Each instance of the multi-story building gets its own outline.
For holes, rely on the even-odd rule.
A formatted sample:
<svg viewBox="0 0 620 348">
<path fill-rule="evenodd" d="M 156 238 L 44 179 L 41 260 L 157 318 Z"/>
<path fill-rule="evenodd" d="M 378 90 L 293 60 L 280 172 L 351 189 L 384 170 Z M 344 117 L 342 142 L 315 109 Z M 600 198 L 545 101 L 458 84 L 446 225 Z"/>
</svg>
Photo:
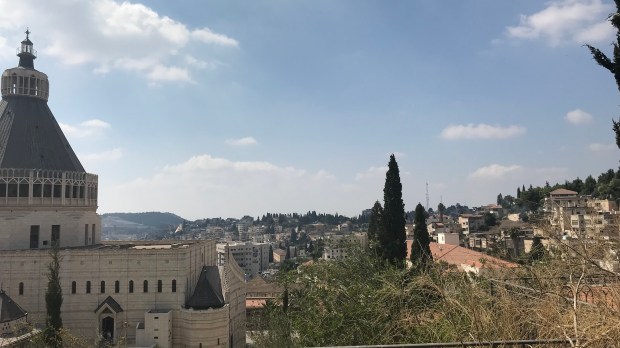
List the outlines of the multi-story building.
<svg viewBox="0 0 620 348">
<path fill-rule="evenodd" d="M 368 238 L 367 233 L 361 232 L 357 232 L 353 233 L 340 235 L 334 235 L 328 236 L 325 240 L 325 244 L 322 258 L 326 260 L 337 260 L 346 258 L 350 252 L 351 247 L 355 247 L 366 248 L 368 245 Z"/>
<path fill-rule="evenodd" d="M 470 233 L 477 232 L 480 227 L 484 224 L 484 218 L 482 215 L 474 214 L 463 214 L 458 217 L 458 222 L 461 227 L 462 233 L 465 235 L 469 235 Z"/>
<path fill-rule="evenodd" d="M 93 342 L 100 340 L 113 344 L 122 340 L 128 343 L 162 347 L 186 347 L 245 346 L 245 289 L 243 272 L 231 257 L 218 268 L 215 242 L 211 240 L 176 243 L 166 242 L 102 243 L 100 231 L 101 221 L 96 211 L 98 202 L 98 177 L 85 171 L 62 132 L 47 104 L 50 84 L 46 75 L 34 69 L 36 54 L 27 32 L 18 52 L 19 66 L 5 71 L 1 77 L 0 126 L 0 264 L 0 283 L 6 294 L 17 301 L 28 314 L 28 320 L 36 327 L 42 328 L 47 320 L 45 296 L 51 247 L 58 251 L 60 258 L 60 280 L 64 299 L 61 310 L 64 327 L 73 334 Z M 160 319 L 165 320 L 167 329 L 162 330 Z"/>
<path fill-rule="evenodd" d="M 269 268 L 269 256 L 270 244 L 266 243 L 260 243 L 246 242 L 244 243 L 217 243 L 218 265 L 224 265 L 228 256 L 231 255 L 239 266 L 244 271 L 246 278 L 252 278 Z"/>
</svg>

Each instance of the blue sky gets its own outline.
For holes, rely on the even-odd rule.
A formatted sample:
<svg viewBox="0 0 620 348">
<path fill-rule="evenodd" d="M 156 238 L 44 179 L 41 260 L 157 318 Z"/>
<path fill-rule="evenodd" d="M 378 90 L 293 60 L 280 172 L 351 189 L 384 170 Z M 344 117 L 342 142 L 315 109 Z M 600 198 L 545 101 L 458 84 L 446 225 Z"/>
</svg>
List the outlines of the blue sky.
<svg viewBox="0 0 620 348">
<path fill-rule="evenodd" d="M 0 64 L 6 68 L 16 66 L 15 50 L 29 25 L 38 57 L 34 67 L 50 76 L 50 106 L 86 170 L 99 175 L 100 212 L 171 211 L 186 218 L 255 216 L 268 212 L 304 212 L 309 210 L 354 215 L 381 199 L 389 153 L 395 153 L 400 167 L 406 210 L 412 210 L 418 202 L 425 203 L 425 188 L 428 181 L 431 207 L 458 202 L 472 206 L 494 203 L 498 193 L 515 195 L 517 186 L 551 183 L 598 174 L 618 165 L 618 153 L 610 126 L 612 117 L 619 117 L 618 92 L 611 75 L 594 63 L 583 43 L 590 43 L 610 53 L 614 32 L 605 17 L 614 10 L 611 1 L 594 0 L 522 1 L 277 1 L 165 1 L 121 2 L 110 0 L 24 0 L 19 2 L 0 0 Z"/>
</svg>

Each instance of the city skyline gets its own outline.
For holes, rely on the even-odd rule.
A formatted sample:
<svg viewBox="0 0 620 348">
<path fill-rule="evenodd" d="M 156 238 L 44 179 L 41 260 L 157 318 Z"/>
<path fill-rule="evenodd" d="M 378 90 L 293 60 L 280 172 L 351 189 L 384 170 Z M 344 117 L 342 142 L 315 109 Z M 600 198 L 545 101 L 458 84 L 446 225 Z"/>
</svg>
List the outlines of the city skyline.
<svg viewBox="0 0 620 348">
<path fill-rule="evenodd" d="M 592 61 L 585 42 L 610 53 L 614 30 L 605 19 L 614 9 L 612 2 L 595 0 L 525 1 L 519 3 L 422 1 L 204 2 L 195 0 L 172 4 L 166 1 L 118 2 L 110 0 L 76 1 L 23 1 L 18 4 L 0 0 L 0 63 L 6 68 L 17 66 L 16 50 L 28 25 L 38 56 L 34 67 L 50 77 L 50 107 L 86 170 L 99 176 L 99 212 L 171 211 L 185 218 L 258 216 L 268 212 L 290 213 L 310 211 L 356 215 L 381 198 L 389 154 L 395 153 L 400 169 L 406 211 L 424 200 L 427 181 L 432 209 L 440 202 L 476 206 L 493 203 L 498 193 L 515 195 L 517 187 L 596 176 L 619 163 L 610 120 L 618 115 L 618 90 L 611 75 Z"/>
</svg>

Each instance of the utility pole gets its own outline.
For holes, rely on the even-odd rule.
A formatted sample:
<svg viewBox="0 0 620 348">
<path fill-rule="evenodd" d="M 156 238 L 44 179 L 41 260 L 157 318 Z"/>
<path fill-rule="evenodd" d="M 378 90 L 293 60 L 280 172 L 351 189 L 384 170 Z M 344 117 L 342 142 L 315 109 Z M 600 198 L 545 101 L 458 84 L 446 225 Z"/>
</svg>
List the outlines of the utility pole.
<svg viewBox="0 0 620 348">
<path fill-rule="evenodd" d="M 429 209 L 429 197 L 428 182 L 426 182 L 426 210 L 428 213 Z"/>
</svg>

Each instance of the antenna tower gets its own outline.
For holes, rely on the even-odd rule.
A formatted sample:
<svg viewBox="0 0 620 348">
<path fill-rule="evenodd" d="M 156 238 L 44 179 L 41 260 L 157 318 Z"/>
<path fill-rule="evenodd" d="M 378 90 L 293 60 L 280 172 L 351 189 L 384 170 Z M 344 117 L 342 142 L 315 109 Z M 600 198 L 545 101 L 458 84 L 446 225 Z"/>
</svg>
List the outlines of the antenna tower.
<svg viewBox="0 0 620 348">
<path fill-rule="evenodd" d="M 426 211 L 430 210 L 429 209 L 429 195 L 428 186 L 428 182 L 426 182 Z"/>
</svg>

